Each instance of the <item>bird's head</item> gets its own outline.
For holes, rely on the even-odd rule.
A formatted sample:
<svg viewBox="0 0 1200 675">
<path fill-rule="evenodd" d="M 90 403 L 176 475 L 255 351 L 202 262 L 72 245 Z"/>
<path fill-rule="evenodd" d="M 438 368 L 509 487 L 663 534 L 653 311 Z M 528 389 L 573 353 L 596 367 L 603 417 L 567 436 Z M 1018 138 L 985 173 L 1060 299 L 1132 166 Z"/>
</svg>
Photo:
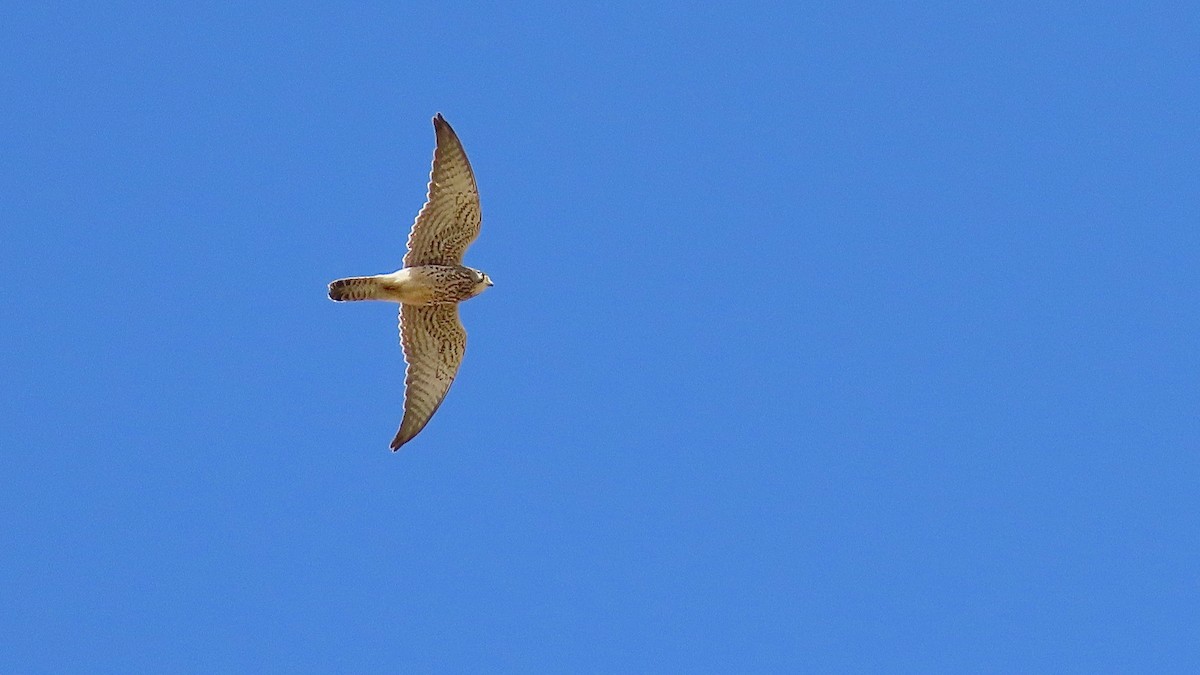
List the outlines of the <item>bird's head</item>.
<svg viewBox="0 0 1200 675">
<path fill-rule="evenodd" d="M 493 282 L 487 274 L 481 271 L 472 268 L 471 271 L 475 277 L 475 286 L 473 290 L 473 296 L 481 293 L 489 287 L 493 286 Z"/>
</svg>

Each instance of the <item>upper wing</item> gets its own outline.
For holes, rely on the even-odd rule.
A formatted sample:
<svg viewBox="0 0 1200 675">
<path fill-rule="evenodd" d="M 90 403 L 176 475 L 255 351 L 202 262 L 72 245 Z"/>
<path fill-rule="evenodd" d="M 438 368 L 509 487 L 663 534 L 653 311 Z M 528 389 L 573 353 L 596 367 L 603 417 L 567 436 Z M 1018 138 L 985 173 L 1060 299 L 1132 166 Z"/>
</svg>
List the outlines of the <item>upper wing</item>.
<svg viewBox="0 0 1200 675">
<path fill-rule="evenodd" d="M 439 112 L 433 119 L 437 143 L 433 160 L 427 200 L 417 216 L 410 233 L 404 266 L 461 264 L 466 249 L 479 234 L 481 223 L 480 203 L 475 179 L 467 157 L 456 134 Z"/>
<path fill-rule="evenodd" d="M 401 341 L 407 365 L 405 384 L 404 415 L 398 433 L 390 445 L 394 451 L 418 434 L 428 422 L 443 400 L 455 377 L 465 353 L 466 332 L 459 319 L 456 303 L 424 306 L 400 305 L 400 325 Z"/>
</svg>

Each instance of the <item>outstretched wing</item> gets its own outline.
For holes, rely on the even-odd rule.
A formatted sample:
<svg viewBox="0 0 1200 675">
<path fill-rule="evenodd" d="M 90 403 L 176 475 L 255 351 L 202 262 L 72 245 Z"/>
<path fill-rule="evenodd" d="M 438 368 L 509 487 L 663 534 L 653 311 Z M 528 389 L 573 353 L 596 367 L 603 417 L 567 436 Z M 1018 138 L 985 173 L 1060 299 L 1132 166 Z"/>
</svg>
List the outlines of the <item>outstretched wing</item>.
<svg viewBox="0 0 1200 675">
<path fill-rule="evenodd" d="M 466 344 L 466 332 L 460 321 L 456 303 L 424 306 L 400 305 L 400 327 L 401 341 L 407 366 L 405 381 L 404 416 L 398 432 L 391 444 L 392 450 L 397 450 L 421 431 L 441 404 L 453 381 L 462 361 Z"/>
<path fill-rule="evenodd" d="M 433 160 L 427 200 L 417 216 L 408 239 L 408 250 L 404 259 L 404 267 L 424 265 L 460 265 L 465 251 L 478 235 L 481 224 L 480 203 L 475 179 L 467 157 L 455 132 L 439 113 L 433 119 L 436 136 L 436 147 Z"/>
</svg>

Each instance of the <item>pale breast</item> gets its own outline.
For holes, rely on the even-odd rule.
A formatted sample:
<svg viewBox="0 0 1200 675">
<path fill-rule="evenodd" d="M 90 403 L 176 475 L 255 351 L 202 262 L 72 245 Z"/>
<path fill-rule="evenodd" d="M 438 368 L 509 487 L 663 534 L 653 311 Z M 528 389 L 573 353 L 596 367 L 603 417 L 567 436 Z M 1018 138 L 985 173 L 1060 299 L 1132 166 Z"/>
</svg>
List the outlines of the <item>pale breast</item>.
<svg viewBox="0 0 1200 675">
<path fill-rule="evenodd" d="M 396 274 L 401 277 L 398 292 L 404 304 L 423 305 L 456 303 L 471 297 L 477 283 L 473 272 L 465 267 L 457 266 L 428 265 L 406 268 Z"/>
</svg>

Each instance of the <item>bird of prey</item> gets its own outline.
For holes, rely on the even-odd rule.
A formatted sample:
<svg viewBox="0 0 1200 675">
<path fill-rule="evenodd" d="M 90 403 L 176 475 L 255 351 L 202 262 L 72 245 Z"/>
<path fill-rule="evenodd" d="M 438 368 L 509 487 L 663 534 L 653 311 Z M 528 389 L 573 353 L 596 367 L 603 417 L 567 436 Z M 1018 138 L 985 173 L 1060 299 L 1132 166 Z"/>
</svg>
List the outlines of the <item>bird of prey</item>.
<svg viewBox="0 0 1200 675">
<path fill-rule="evenodd" d="M 466 333 L 459 319 L 457 304 L 479 294 L 494 284 L 487 274 L 461 264 L 466 248 L 477 238 L 481 225 L 481 210 L 475 178 L 463 147 L 454 131 L 439 112 L 433 119 L 436 141 L 427 198 L 412 227 L 402 268 L 389 274 L 338 279 L 328 285 L 329 298 L 335 301 L 379 300 L 400 303 L 399 322 L 401 343 L 406 363 L 403 422 L 390 446 L 393 452 L 417 435 L 425 426 L 441 404 L 456 375 L 465 351 Z"/>
</svg>

